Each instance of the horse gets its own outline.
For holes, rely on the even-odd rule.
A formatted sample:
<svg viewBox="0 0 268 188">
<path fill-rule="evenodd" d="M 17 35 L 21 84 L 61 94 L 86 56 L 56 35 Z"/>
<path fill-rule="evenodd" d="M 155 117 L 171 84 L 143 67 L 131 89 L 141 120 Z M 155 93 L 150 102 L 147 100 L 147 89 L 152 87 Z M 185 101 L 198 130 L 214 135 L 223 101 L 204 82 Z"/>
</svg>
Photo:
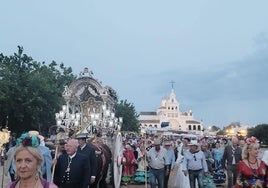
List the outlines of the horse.
<svg viewBox="0 0 268 188">
<path fill-rule="evenodd" d="M 90 188 L 106 188 L 107 186 L 106 178 L 107 178 L 109 167 L 112 161 L 112 153 L 110 149 L 99 137 L 95 137 L 95 138 L 90 139 L 90 142 L 95 149 L 96 153 L 97 163 L 97 175 L 94 183 L 90 185 Z"/>
</svg>

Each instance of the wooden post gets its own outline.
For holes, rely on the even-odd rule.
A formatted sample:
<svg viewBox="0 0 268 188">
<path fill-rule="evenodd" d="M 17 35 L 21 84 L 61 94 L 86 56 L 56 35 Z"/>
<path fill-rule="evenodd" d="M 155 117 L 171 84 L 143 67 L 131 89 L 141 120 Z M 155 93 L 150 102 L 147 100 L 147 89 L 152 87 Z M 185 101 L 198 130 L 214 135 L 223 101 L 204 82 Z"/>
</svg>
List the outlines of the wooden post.
<svg viewBox="0 0 268 188">
<path fill-rule="evenodd" d="M 55 155 L 53 161 L 52 173 L 51 178 L 51 182 L 53 182 L 54 178 L 55 168 L 57 160 L 58 151 L 59 145 L 59 140 L 61 139 L 65 139 L 64 133 L 65 135 L 66 133 L 61 132 L 56 135 L 55 144 L 56 148 L 55 151 Z"/>
<path fill-rule="evenodd" d="M 54 159 L 53 163 L 54 162 L 52 169 L 51 182 L 53 182 L 54 178 L 55 169 L 56 163 L 55 161 L 57 161 L 58 147 L 59 147 L 57 143 L 56 146 Z"/>
</svg>

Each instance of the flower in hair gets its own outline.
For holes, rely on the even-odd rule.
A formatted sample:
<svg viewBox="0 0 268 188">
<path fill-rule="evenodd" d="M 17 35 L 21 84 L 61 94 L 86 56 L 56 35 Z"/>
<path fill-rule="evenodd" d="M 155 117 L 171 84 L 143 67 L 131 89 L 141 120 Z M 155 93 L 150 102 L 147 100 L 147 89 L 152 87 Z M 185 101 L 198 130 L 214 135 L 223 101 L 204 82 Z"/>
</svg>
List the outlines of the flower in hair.
<svg viewBox="0 0 268 188">
<path fill-rule="evenodd" d="M 246 139 L 246 143 L 249 145 L 254 143 L 258 143 L 259 142 L 256 137 L 252 136 L 252 137 Z"/>
<path fill-rule="evenodd" d="M 29 133 L 26 133 L 22 134 L 20 138 L 17 139 L 17 145 L 20 146 L 21 146 L 21 145 L 25 147 L 27 146 L 34 147 L 38 147 L 40 145 L 40 141 L 38 137 L 34 136 L 30 136 Z"/>
</svg>

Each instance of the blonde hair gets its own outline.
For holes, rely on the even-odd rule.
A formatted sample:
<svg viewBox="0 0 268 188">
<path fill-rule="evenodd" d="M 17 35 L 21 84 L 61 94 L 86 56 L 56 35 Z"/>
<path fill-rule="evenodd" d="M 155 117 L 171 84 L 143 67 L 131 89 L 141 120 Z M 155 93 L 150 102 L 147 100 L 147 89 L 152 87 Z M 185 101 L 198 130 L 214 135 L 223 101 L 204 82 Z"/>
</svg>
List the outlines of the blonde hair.
<svg viewBox="0 0 268 188">
<path fill-rule="evenodd" d="M 37 161 L 38 169 L 41 166 L 43 159 L 40 149 L 38 147 L 24 146 L 20 146 L 15 149 L 14 158 L 16 159 L 17 154 L 22 151 L 27 150 L 30 154 L 34 155 L 33 156 Z"/>
<path fill-rule="evenodd" d="M 248 149 L 259 148 L 260 146 L 261 145 L 257 142 L 253 142 L 255 143 L 246 144 L 248 143 L 245 144 L 242 150 L 242 159 L 248 159 L 249 155 Z"/>
</svg>

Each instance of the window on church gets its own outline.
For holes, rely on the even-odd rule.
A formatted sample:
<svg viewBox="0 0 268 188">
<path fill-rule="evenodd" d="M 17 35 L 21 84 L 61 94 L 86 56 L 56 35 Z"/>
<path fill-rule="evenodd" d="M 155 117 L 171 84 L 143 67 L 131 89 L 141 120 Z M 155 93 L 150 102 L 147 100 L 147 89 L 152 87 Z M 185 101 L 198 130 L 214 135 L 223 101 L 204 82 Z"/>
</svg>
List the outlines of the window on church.
<svg viewBox="0 0 268 188">
<path fill-rule="evenodd" d="M 201 127 L 202 126 L 198 125 L 198 130 L 201 131 Z"/>
<path fill-rule="evenodd" d="M 196 125 L 193 125 L 193 130 L 196 130 Z"/>
<path fill-rule="evenodd" d="M 168 107 L 168 110 L 170 110 L 170 107 Z"/>
<path fill-rule="evenodd" d="M 149 126 L 150 127 L 152 127 L 151 123 Z"/>
<path fill-rule="evenodd" d="M 157 125 L 154 125 L 155 128 L 157 128 Z"/>
<path fill-rule="evenodd" d="M 189 125 L 188 128 L 190 130 L 192 130 L 191 125 Z"/>
</svg>

